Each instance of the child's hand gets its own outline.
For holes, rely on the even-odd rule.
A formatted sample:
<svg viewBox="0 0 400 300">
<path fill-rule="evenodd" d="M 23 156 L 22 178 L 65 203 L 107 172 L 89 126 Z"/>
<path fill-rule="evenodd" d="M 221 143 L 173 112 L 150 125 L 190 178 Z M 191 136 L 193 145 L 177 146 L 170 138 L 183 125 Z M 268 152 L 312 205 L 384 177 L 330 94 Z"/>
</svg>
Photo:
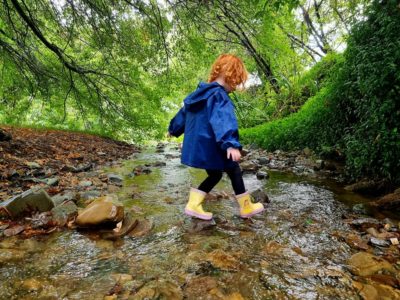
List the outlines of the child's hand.
<svg viewBox="0 0 400 300">
<path fill-rule="evenodd" d="M 227 156 L 228 160 L 230 158 L 234 161 L 239 161 L 241 157 L 241 154 L 239 150 L 235 148 L 230 147 L 230 148 L 227 149 Z"/>
</svg>

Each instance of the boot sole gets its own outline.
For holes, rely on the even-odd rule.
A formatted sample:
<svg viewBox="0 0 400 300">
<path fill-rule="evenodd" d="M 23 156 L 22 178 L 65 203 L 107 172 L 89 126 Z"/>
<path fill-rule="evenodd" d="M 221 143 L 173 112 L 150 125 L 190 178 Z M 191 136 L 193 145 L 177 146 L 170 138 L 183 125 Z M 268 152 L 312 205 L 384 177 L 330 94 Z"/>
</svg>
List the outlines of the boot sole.
<svg viewBox="0 0 400 300">
<path fill-rule="evenodd" d="M 260 208 L 248 214 L 240 214 L 240 217 L 245 218 L 249 218 L 255 215 L 264 211 L 265 210 L 264 206 L 263 208 Z"/>
<path fill-rule="evenodd" d="M 187 209 L 185 207 L 185 214 L 190 216 L 198 218 L 204 220 L 210 220 L 212 219 L 212 215 L 210 216 L 206 216 L 195 212 Z"/>
</svg>

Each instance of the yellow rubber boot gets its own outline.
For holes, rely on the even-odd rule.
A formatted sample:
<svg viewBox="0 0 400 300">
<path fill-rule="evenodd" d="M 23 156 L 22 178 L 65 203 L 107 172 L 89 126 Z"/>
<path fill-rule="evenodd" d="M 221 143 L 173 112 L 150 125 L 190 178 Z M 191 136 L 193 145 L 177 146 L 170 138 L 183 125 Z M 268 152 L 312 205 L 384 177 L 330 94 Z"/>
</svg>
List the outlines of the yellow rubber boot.
<svg viewBox="0 0 400 300">
<path fill-rule="evenodd" d="M 189 198 L 189 200 L 185 208 L 185 214 L 194 217 L 204 220 L 211 220 L 212 218 L 212 213 L 209 212 L 205 212 L 202 207 L 202 202 L 203 202 L 206 195 L 206 193 L 200 190 L 193 188 L 191 188 Z"/>
<path fill-rule="evenodd" d="M 240 216 L 243 218 L 249 218 L 256 214 L 257 214 L 263 211 L 264 207 L 262 203 L 252 203 L 250 194 L 247 192 L 244 193 L 239 195 L 236 195 L 236 198 L 240 206 Z"/>
</svg>

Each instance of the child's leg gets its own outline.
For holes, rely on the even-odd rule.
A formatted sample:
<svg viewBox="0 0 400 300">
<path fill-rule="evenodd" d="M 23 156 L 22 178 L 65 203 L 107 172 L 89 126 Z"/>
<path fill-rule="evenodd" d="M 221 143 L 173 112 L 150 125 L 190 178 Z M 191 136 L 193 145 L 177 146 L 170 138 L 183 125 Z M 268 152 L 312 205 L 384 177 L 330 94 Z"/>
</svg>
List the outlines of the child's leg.
<svg viewBox="0 0 400 300">
<path fill-rule="evenodd" d="M 245 187 L 242 175 L 242 172 L 239 165 L 237 163 L 236 166 L 234 168 L 225 170 L 231 180 L 232 186 L 236 195 L 242 194 L 246 192 Z"/>
<path fill-rule="evenodd" d="M 209 193 L 221 179 L 222 177 L 222 171 L 216 170 L 206 170 L 208 177 L 202 182 L 198 188 L 198 190 L 200 190 L 206 193 Z"/>
</svg>

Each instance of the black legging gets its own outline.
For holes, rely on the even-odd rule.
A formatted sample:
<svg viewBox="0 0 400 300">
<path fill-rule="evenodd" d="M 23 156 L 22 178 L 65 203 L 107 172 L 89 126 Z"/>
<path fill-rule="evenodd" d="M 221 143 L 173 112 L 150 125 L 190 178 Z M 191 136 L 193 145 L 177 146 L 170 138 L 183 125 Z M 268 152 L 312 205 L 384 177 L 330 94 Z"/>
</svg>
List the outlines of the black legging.
<svg viewBox="0 0 400 300">
<path fill-rule="evenodd" d="M 241 170 L 239 164 L 233 168 L 224 170 L 228 175 L 231 181 L 235 194 L 237 195 L 245 193 L 245 188 Z M 206 170 L 208 177 L 199 185 L 198 189 L 207 193 L 209 193 L 214 187 L 221 179 L 224 171 L 218 170 Z"/>
</svg>

